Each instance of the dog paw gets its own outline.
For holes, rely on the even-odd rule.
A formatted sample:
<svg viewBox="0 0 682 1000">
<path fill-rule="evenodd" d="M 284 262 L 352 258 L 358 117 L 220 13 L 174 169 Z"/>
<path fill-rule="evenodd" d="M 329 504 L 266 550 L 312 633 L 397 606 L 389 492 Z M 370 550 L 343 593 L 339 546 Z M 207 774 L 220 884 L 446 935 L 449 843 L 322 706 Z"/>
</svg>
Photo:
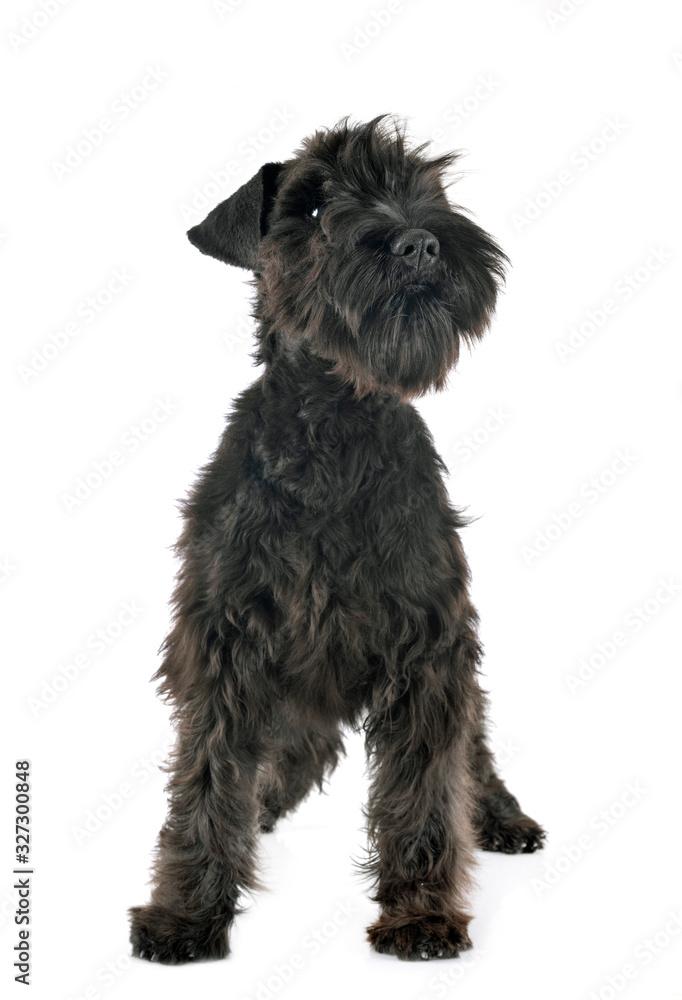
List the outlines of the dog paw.
<svg viewBox="0 0 682 1000">
<path fill-rule="evenodd" d="M 418 916 L 392 917 L 382 914 L 378 921 L 367 929 L 369 942 L 377 952 L 396 956 L 402 960 L 413 961 L 455 958 L 463 951 L 471 948 L 472 944 L 467 932 L 467 924 L 471 917 L 455 915 L 450 916 L 429 914 Z"/>
<path fill-rule="evenodd" d="M 263 810 L 259 818 L 259 828 L 262 833 L 269 833 L 273 832 L 281 814 L 280 810 L 269 809 L 267 810 Z"/>
<path fill-rule="evenodd" d="M 216 934 L 215 924 L 202 925 L 186 920 L 155 904 L 130 908 L 132 955 L 149 961 L 175 965 L 206 959 L 224 958 L 229 953 L 226 928 Z"/>
<path fill-rule="evenodd" d="M 484 850 L 510 854 L 525 853 L 531 853 L 543 848 L 546 834 L 544 830 L 533 820 L 523 814 L 505 819 L 489 815 L 479 833 L 479 847 Z"/>
</svg>

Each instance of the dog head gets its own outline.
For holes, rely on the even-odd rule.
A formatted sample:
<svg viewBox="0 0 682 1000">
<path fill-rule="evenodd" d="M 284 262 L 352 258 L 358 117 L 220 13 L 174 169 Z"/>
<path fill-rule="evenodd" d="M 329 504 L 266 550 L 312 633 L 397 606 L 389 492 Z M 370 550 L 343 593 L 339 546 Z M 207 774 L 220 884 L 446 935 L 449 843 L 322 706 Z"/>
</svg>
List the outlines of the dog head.
<svg viewBox="0 0 682 1000">
<path fill-rule="evenodd" d="M 270 361 L 281 342 L 303 343 L 311 353 L 329 361 L 329 369 L 354 386 L 358 395 L 385 389 L 409 397 L 442 387 L 459 354 L 460 343 L 480 339 L 490 322 L 507 258 L 492 238 L 447 200 L 443 184 L 443 172 L 456 160 L 456 154 L 428 157 L 424 145 L 410 150 L 402 127 L 383 115 L 366 124 L 352 125 L 345 119 L 331 129 L 317 131 L 285 164 L 269 163 L 187 235 L 201 251 L 228 263 L 254 270 L 257 293 L 256 314 L 262 325 L 258 360 Z"/>
</svg>

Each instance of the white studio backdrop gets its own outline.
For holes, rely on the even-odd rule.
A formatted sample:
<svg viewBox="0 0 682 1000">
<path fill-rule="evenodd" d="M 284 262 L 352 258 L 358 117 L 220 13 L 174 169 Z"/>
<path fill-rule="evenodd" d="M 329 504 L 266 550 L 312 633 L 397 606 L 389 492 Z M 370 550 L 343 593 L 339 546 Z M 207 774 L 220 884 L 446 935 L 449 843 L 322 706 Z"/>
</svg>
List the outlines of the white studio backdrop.
<svg viewBox="0 0 682 1000">
<path fill-rule="evenodd" d="M 31 760 L 31 994 L 40 1000 L 205 996 L 246 999 L 388 996 L 404 999 L 522 995 L 533 1000 L 678 1000 L 682 996 L 678 624 L 682 607 L 680 448 L 680 109 L 682 93 L 682 12 L 674 0 L 461 0 L 322 3 L 249 0 L 192 3 L 13 0 L 3 5 L 1 242 L 3 461 L 0 607 L 3 619 L 2 822 L 0 869 L 0 959 L 7 997 L 25 995 L 15 980 L 14 761 Z M 413 139 L 465 150 L 462 178 L 450 191 L 499 240 L 513 264 L 492 331 L 451 377 L 448 390 L 418 403 L 450 469 L 450 498 L 478 518 L 463 533 L 486 652 L 484 684 L 491 693 L 492 735 L 504 777 L 527 811 L 549 829 L 547 849 L 533 856 L 481 855 L 471 928 L 474 950 L 454 962 L 406 964 L 371 952 L 363 930 L 376 913 L 351 861 L 363 855 L 364 747 L 356 735 L 325 796 L 313 796 L 261 846 L 266 886 L 236 925 L 230 959 L 173 969 L 130 959 L 126 908 L 146 901 L 151 850 L 166 809 L 160 764 L 169 746 L 169 713 L 149 682 L 166 629 L 181 498 L 214 448 L 234 396 L 254 379 L 247 275 L 201 256 L 185 239 L 186 230 L 269 160 L 287 158 L 303 136 L 348 114 L 364 121 L 384 111 L 406 116 Z"/>
</svg>

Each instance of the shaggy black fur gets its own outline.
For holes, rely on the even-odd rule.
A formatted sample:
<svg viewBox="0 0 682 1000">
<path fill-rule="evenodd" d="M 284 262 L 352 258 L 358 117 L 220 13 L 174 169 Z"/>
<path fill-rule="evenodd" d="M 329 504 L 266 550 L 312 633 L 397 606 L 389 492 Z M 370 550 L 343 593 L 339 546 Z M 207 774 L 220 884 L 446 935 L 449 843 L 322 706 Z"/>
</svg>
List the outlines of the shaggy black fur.
<svg viewBox="0 0 682 1000">
<path fill-rule="evenodd" d="M 511 852 L 534 851 L 545 836 L 498 779 L 484 738 L 485 701 L 477 676 L 482 651 L 467 590 L 469 572 L 457 530 L 466 522 L 449 502 L 432 437 L 408 399 L 443 386 L 461 345 L 482 335 L 491 317 L 506 258 L 494 241 L 446 199 L 441 176 L 455 156 L 427 157 L 423 148 L 408 149 L 401 127 L 382 117 L 364 125 L 340 124 L 309 137 L 289 162 L 268 165 L 187 235 L 202 252 L 255 272 L 258 360 L 265 365 L 262 376 L 239 397 L 220 445 L 185 502 L 174 624 L 164 646 L 160 691 L 173 702 L 178 735 L 171 766 L 169 816 L 159 835 L 152 902 L 131 910 L 133 954 L 169 964 L 227 955 L 229 930 L 244 890 L 255 889 L 258 830 L 269 830 L 333 769 L 343 751 L 341 727 L 364 727 L 372 779 L 367 814 L 371 853 L 367 866 L 382 913 L 367 932 L 374 949 L 406 959 L 453 957 L 468 946 L 466 899 L 476 847 Z"/>
</svg>

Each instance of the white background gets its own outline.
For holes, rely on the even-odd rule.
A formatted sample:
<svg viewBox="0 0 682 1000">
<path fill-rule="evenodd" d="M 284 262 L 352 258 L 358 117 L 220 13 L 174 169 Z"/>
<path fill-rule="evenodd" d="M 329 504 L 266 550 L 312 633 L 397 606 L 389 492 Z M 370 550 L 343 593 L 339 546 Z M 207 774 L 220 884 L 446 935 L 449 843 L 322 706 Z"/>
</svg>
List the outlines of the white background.
<svg viewBox="0 0 682 1000">
<path fill-rule="evenodd" d="M 682 606 L 680 532 L 680 97 L 682 93 L 682 18 L 674 1 L 552 0 L 401 1 L 376 29 L 385 1 L 333 4 L 244 0 L 227 4 L 73 0 L 47 18 L 36 1 L 3 4 L 1 269 L 3 281 L 3 468 L 0 606 L 4 621 L 0 964 L 12 996 L 25 994 L 13 981 L 13 761 L 31 758 L 33 807 L 32 994 L 35 998 L 224 996 L 233 998 L 387 996 L 403 999 L 521 995 L 534 1000 L 682 998 L 679 764 L 679 652 L 674 637 Z M 448 390 L 419 404 L 451 469 L 450 497 L 479 518 L 464 533 L 486 650 L 485 669 L 503 774 L 522 805 L 550 831 L 546 851 L 534 856 L 481 855 L 471 934 L 476 948 L 458 961 L 412 965 L 372 953 L 363 932 L 376 913 L 351 863 L 362 854 L 363 748 L 357 736 L 325 796 L 314 796 L 261 847 L 266 884 L 233 931 L 233 955 L 225 961 L 171 969 L 129 959 L 126 908 L 145 901 L 151 850 L 166 807 L 159 761 L 169 732 L 168 714 L 149 681 L 167 625 L 179 521 L 175 505 L 217 443 L 233 396 L 253 380 L 246 275 L 197 254 L 183 233 L 206 212 L 186 208 L 203 195 L 206 211 L 248 179 L 265 160 L 286 158 L 306 134 L 349 113 L 362 121 L 386 110 L 409 118 L 413 138 L 468 151 L 452 198 L 467 206 L 508 252 L 514 265 L 491 333 L 453 376 Z M 81 503 L 64 502 L 113 449 L 122 461 Z M 81 141 L 104 117 L 113 127 L 92 149 Z M 126 601 L 141 609 L 125 628 L 115 622 Z M 130 276 L 114 295 L 103 292 L 116 269 Z M 100 310 L 89 323 L 83 301 L 94 294 Z M 91 637 L 103 627 L 109 642 L 99 654 Z M 59 334 L 70 321 L 80 328 L 70 340 Z M 123 117 L 123 94 L 138 104 Z M 147 428 L 134 448 L 131 427 Z"/>
</svg>

